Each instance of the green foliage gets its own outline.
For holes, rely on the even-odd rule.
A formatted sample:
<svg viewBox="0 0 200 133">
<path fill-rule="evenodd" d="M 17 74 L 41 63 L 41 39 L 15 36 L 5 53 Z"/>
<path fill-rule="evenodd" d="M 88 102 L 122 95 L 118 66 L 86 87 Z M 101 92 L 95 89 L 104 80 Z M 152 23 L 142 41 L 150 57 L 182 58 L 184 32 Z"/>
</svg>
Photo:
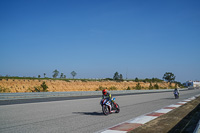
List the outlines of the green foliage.
<svg viewBox="0 0 200 133">
<path fill-rule="evenodd" d="M 27 92 L 28 91 L 35 92 L 48 92 L 47 87 L 48 89 L 48 87 L 44 81 L 40 86 L 36 86 L 32 89 L 28 88 Z"/>
<path fill-rule="evenodd" d="M 82 82 L 87 82 L 89 80 L 85 79 L 81 79 Z"/>
<path fill-rule="evenodd" d="M 97 91 L 101 91 L 105 89 L 110 91 L 117 90 L 117 87 L 113 86 L 109 87 L 110 88 L 99 86 L 99 88 L 95 90 Z"/>
<path fill-rule="evenodd" d="M 131 90 L 131 87 L 128 86 L 127 90 Z"/>
<path fill-rule="evenodd" d="M 70 82 L 70 80 L 66 79 L 63 81 Z"/>
<path fill-rule="evenodd" d="M 168 88 L 169 89 L 175 89 L 177 87 L 169 85 Z"/>
<path fill-rule="evenodd" d="M 58 76 L 59 72 L 57 69 L 53 71 L 54 75 L 53 73 L 53 78 L 56 78 Z"/>
<path fill-rule="evenodd" d="M 149 88 L 149 90 L 152 90 L 154 87 L 153 88 L 152 83 L 150 83 Z"/>
<path fill-rule="evenodd" d="M 123 75 L 121 73 L 119 76 L 120 79 L 118 80 L 123 81 Z"/>
<path fill-rule="evenodd" d="M 118 72 L 115 72 L 114 77 L 113 75 L 113 80 L 119 80 L 120 77 L 119 76 Z"/>
<path fill-rule="evenodd" d="M 72 71 L 71 74 L 73 77 L 74 80 L 74 77 L 78 74 L 74 71 Z"/>
<path fill-rule="evenodd" d="M 102 80 L 108 81 L 112 81 L 114 79 L 110 78 L 106 78 Z"/>
<path fill-rule="evenodd" d="M 46 73 L 44 73 L 44 79 L 46 77 Z"/>
<path fill-rule="evenodd" d="M 64 74 L 62 73 L 61 72 L 60 78 L 64 78 Z"/>
<path fill-rule="evenodd" d="M 118 72 L 115 72 L 114 77 L 113 75 L 113 80 L 114 80 L 118 82 L 124 81 L 123 80 L 123 75 L 121 73 L 120 76 Z"/>
<path fill-rule="evenodd" d="M 136 76 L 135 81 L 135 82 L 139 82 L 139 80 Z"/>
<path fill-rule="evenodd" d="M 47 87 L 48 89 L 48 87 L 44 81 L 41 85 L 41 86 L 43 90 L 41 91 L 45 92 L 48 92 Z"/>
<path fill-rule="evenodd" d="M 158 89 L 159 89 L 159 87 L 157 83 L 156 83 L 153 88 Z"/>
<path fill-rule="evenodd" d="M 170 72 L 166 72 L 163 77 L 164 81 L 165 79 L 166 81 L 171 83 L 171 82 L 175 80 L 175 78 L 174 74 Z"/>
<path fill-rule="evenodd" d="M 99 88 L 95 90 L 97 91 L 101 91 L 108 88 L 100 86 L 99 87 Z"/>
<path fill-rule="evenodd" d="M 138 83 L 135 88 L 137 90 L 141 90 L 142 88 L 140 84 L 141 83 Z"/>
<path fill-rule="evenodd" d="M 163 80 L 156 78 L 149 79 L 147 78 L 143 80 L 145 83 L 150 82 L 148 83 L 152 82 L 153 83 L 158 82 L 162 82 Z"/>
<path fill-rule="evenodd" d="M 113 86 L 112 86 L 107 89 L 109 90 L 117 90 L 117 87 Z"/>
<path fill-rule="evenodd" d="M 41 87 L 40 86 L 36 86 L 35 85 L 34 90 L 31 91 L 33 92 L 41 92 Z"/>
<path fill-rule="evenodd" d="M 182 82 L 175 81 L 172 83 L 176 83 L 176 89 L 177 87 L 184 88 L 184 85 L 180 83 Z"/>
</svg>

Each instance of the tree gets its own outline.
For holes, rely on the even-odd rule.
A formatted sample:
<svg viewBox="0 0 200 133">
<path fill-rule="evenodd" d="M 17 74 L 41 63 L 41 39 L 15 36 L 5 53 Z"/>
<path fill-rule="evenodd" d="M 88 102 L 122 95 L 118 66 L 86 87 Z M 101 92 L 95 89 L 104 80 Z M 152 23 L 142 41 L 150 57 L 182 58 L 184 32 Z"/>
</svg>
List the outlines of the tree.
<svg viewBox="0 0 200 133">
<path fill-rule="evenodd" d="M 53 78 L 56 78 L 58 76 L 59 72 L 57 69 L 53 71 L 54 75 L 53 73 Z"/>
<path fill-rule="evenodd" d="M 74 77 L 78 74 L 74 71 L 72 71 L 71 74 L 73 77 L 74 80 Z"/>
<path fill-rule="evenodd" d="M 166 81 L 171 83 L 171 82 L 175 80 L 175 78 L 174 74 L 170 72 L 166 72 L 163 77 L 164 81 L 165 79 Z"/>
<path fill-rule="evenodd" d="M 38 75 L 38 79 L 39 78 L 42 76 Z"/>
<path fill-rule="evenodd" d="M 113 80 L 119 80 L 120 77 L 119 76 L 118 72 L 115 72 L 114 77 L 113 75 Z"/>
<path fill-rule="evenodd" d="M 135 81 L 136 82 L 140 81 L 139 80 L 136 76 Z"/>
<path fill-rule="evenodd" d="M 65 74 L 61 73 L 60 78 L 63 78 L 63 75 Z"/>
<path fill-rule="evenodd" d="M 121 73 L 119 76 L 121 82 L 122 80 L 123 82 L 123 77 Z"/>
<path fill-rule="evenodd" d="M 46 73 L 44 73 L 44 79 L 46 77 Z"/>
</svg>

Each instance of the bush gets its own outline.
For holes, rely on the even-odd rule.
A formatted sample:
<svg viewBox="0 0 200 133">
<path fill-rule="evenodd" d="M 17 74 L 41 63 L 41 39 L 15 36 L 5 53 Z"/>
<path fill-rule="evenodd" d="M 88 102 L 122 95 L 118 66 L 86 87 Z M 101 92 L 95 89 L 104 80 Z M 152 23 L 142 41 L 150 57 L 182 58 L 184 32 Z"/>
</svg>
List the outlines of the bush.
<svg viewBox="0 0 200 133">
<path fill-rule="evenodd" d="M 101 91 L 108 88 L 100 86 L 99 87 L 99 88 L 95 90 L 97 91 Z"/>
<path fill-rule="evenodd" d="M 138 83 L 135 88 L 137 90 L 141 90 L 142 88 L 140 84 L 141 83 Z"/>
<path fill-rule="evenodd" d="M 113 86 L 108 89 L 109 90 L 117 90 L 117 87 Z"/>
<path fill-rule="evenodd" d="M 156 89 L 159 89 L 159 87 L 157 83 L 154 85 L 155 90 Z"/>
<path fill-rule="evenodd" d="M 139 80 L 136 76 L 135 81 L 135 82 L 139 82 Z"/>
<path fill-rule="evenodd" d="M 31 91 L 33 92 L 41 92 L 41 87 L 40 86 L 37 86 L 33 88 L 35 89 Z"/>
<path fill-rule="evenodd" d="M 32 92 L 48 92 L 47 87 L 48 89 L 48 87 L 44 81 L 41 85 L 42 86 L 35 86 L 33 89 L 29 88 L 28 87 L 27 92 L 31 91 Z"/>
<path fill-rule="evenodd" d="M 49 87 L 45 84 L 45 83 L 44 81 L 41 85 L 41 86 L 43 90 L 41 91 L 46 92 L 48 92 L 47 88 Z"/>
<path fill-rule="evenodd" d="M 131 90 L 132 89 L 128 86 L 127 90 Z"/>
<path fill-rule="evenodd" d="M 149 90 L 152 90 L 153 88 L 152 83 L 150 83 L 149 88 Z"/>
</svg>

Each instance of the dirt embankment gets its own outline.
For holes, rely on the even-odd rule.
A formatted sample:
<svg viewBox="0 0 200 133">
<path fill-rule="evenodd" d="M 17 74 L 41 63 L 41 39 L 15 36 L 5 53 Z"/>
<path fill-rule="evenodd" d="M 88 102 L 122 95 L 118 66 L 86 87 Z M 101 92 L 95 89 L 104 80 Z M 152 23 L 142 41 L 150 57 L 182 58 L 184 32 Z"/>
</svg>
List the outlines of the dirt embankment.
<svg viewBox="0 0 200 133">
<path fill-rule="evenodd" d="M 1 79 L 0 82 L 0 89 L 4 89 L 8 92 L 16 93 L 14 92 L 32 92 L 29 90 L 31 90 L 35 87 L 41 86 L 41 85 L 44 81 L 48 88 L 47 90 L 50 92 L 54 92 L 73 91 L 95 91 L 100 88 L 113 88 L 116 90 L 127 90 L 128 87 L 132 89 L 134 89 L 138 83 L 138 82 L 128 81 L 130 82 L 125 81 L 121 82 L 109 81 L 73 81 L 51 80 L 38 80 L 18 79 Z M 167 88 L 169 87 L 169 83 L 163 82 L 159 83 L 157 83 L 160 89 Z M 149 89 L 150 83 L 139 82 L 141 87 L 143 88 L 141 89 Z M 176 85 L 173 83 L 170 85 L 173 87 Z M 156 83 L 151 83 L 153 87 Z"/>
</svg>

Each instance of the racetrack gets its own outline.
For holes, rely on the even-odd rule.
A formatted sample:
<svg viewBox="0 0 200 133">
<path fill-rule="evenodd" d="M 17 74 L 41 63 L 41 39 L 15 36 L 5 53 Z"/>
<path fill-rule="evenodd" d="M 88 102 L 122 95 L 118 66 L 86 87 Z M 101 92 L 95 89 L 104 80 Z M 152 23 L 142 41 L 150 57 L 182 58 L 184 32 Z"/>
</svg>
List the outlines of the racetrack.
<svg viewBox="0 0 200 133">
<path fill-rule="evenodd" d="M 116 102 L 120 105 L 121 112 L 117 114 L 113 114 L 106 116 L 102 115 L 101 107 L 99 104 L 101 97 L 96 97 L 80 99 L 72 98 L 67 100 L 57 101 L 51 101 L 43 100 L 46 102 L 35 102 L 33 101 L 32 104 L 30 99 L 28 103 L 18 104 L 10 104 L 0 106 L 0 133 L 11 133 L 18 132 L 25 133 L 29 132 L 33 133 L 40 132 L 47 133 L 51 132 L 68 133 L 75 133 L 82 132 L 84 133 L 95 132 L 109 127 L 136 117 L 153 111 L 178 102 L 196 95 L 200 93 L 200 89 L 196 89 L 194 90 L 180 91 L 180 99 L 174 99 L 172 92 L 153 93 L 147 94 L 116 96 Z"/>
</svg>

